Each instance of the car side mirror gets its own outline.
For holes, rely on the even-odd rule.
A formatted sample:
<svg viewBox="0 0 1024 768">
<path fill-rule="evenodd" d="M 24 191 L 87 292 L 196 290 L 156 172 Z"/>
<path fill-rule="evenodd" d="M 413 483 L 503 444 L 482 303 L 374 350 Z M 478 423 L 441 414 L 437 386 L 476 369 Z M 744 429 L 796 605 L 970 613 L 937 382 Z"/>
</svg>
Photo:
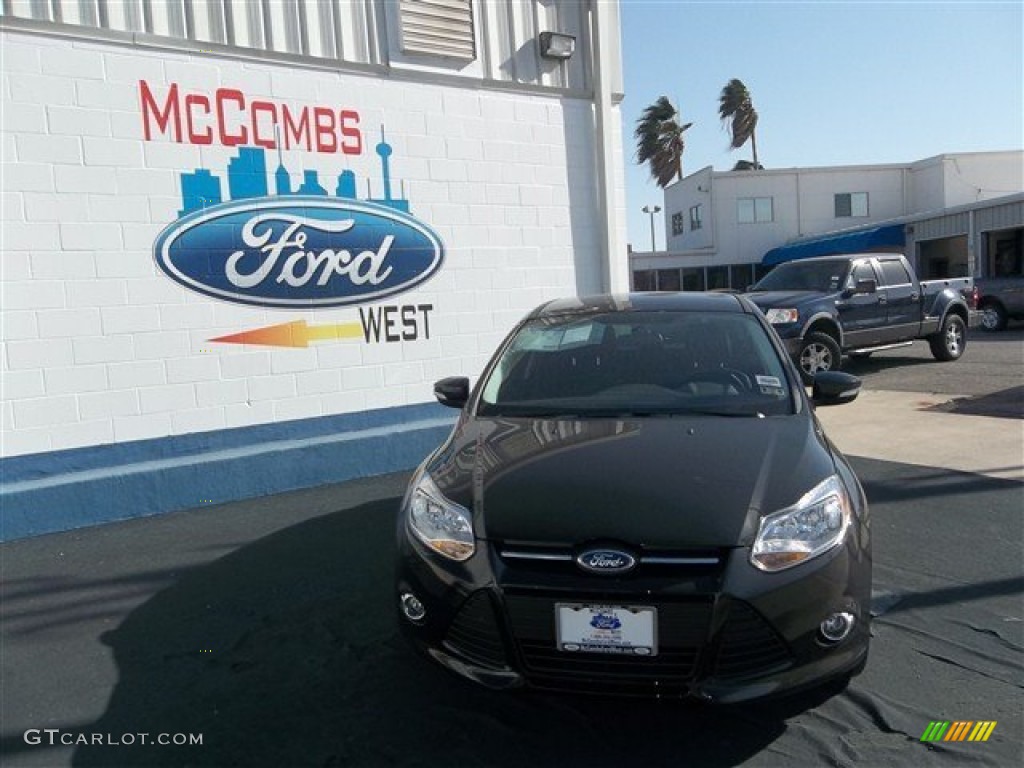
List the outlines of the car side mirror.
<svg viewBox="0 0 1024 768">
<path fill-rule="evenodd" d="M 854 401 L 860 393 L 862 382 L 859 378 L 847 373 L 836 371 L 825 371 L 815 375 L 812 387 L 812 402 L 816 405 L 825 406 L 845 404 Z"/>
<path fill-rule="evenodd" d="M 434 385 L 434 394 L 439 403 L 449 407 L 462 409 L 469 398 L 469 379 L 465 377 L 449 377 L 438 381 Z"/>
</svg>

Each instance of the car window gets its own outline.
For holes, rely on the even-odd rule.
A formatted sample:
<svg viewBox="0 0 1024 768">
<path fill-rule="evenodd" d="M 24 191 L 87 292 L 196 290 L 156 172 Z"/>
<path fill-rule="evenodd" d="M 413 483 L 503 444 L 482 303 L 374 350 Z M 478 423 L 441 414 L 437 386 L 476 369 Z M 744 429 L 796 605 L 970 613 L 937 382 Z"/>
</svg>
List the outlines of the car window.
<svg viewBox="0 0 1024 768">
<path fill-rule="evenodd" d="M 754 286 L 754 291 L 802 291 L 835 292 L 843 285 L 849 268 L 849 261 L 844 259 L 815 262 L 788 262 L 777 267 Z"/>
<path fill-rule="evenodd" d="M 884 260 L 880 262 L 883 278 L 883 284 L 887 286 L 891 286 L 908 284 L 912 282 L 909 273 L 901 261 L 897 260 Z"/>
<path fill-rule="evenodd" d="M 753 317 L 742 313 L 707 313 L 676 311 L 631 311 L 567 317 L 548 317 L 527 322 L 520 328 L 492 368 L 484 386 L 479 406 L 482 415 L 634 415 L 649 416 L 695 411 L 748 415 L 790 413 L 793 406 L 783 363 L 764 326 Z"/>
</svg>

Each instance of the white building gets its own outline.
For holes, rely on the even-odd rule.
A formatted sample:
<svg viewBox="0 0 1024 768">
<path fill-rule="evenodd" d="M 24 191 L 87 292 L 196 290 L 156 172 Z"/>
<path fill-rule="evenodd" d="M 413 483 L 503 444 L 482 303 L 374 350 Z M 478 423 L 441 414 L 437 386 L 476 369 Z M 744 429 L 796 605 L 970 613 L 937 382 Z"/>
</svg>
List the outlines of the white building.
<svg viewBox="0 0 1024 768">
<path fill-rule="evenodd" d="M 6 0 L 0 16 L 2 143 L 2 257 L 0 261 L 0 444 L 2 539 L 412 467 L 441 438 L 455 414 L 431 403 L 431 383 L 446 375 L 476 375 L 497 343 L 528 310 L 551 297 L 626 288 L 618 4 L 604 0 L 512 0 L 508 2 L 374 0 L 202 0 Z"/>
<path fill-rule="evenodd" d="M 1020 228 L 1024 226 L 1020 204 L 1012 196 L 1024 192 L 1024 151 L 945 154 L 906 164 L 718 172 L 705 168 L 664 189 L 666 252 L 630 254 L 634 283 L 638 290 L 744 288 L 758 277 L 782 252 L 761 263 L 773 249 L 819 242 L 824 249 L 823 235 L 827 235 L 836 253 L 847 247 L 882 248 L 906 253 L 926 275 L 961 274 L 984 273 L 984 253 L 1014 247 L 1020 261 Z M 915 224 L 966 210 L 986 210 L 1009 203 L 1014 207 L 1008 216 L 994 216 L 991 229 L 969 233 L 978 238 L 978 248 L 968 244 L 967 232 L 941 232 L 932 243 Z M 965 241 L 946 242 L 962 235 Z"/>
</svg>

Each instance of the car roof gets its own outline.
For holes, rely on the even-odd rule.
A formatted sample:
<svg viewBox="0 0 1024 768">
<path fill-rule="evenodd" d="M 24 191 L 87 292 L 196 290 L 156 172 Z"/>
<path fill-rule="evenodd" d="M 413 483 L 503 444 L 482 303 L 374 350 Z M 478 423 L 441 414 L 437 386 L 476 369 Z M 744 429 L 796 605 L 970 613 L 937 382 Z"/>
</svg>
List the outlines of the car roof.
<svg viewBox="0 0 1024 768">
<path fill-rule="evenodd" d="M 647 311 L 680 311 L 750 313 L 752 305 L 732 293 L 720 292 L 651 292 L 620 294 L 605 294 L 583 297 L 571 297 L 553 300 L 542 305 L 529 314 L 528 319 L 561 315 Z"/>
</svg>

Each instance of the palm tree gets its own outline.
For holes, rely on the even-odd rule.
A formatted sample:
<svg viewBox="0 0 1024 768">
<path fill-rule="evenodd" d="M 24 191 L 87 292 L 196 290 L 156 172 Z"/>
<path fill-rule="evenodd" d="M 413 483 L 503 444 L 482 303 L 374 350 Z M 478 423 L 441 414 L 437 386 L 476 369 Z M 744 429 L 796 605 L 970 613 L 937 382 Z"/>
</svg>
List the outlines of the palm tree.
<svg viewBox="0 0 1024 768">
<path fill-rule="evenodd" d="M 749 91 L 742 81 L 734 78 L 730 80 L 722 90 L 720 97 L 719 112 L 720 117 L 730 132 L 731 138 L 730 148 L 740 148 L 750 139 L 753 155 L 752 168 L 758 169 L 762 167 L 758 161 L 755 130 L 758 118 L 757 112 L 753 105 Z"/>
<path fill-rule="evenodd" d="M 664 188 L 675 179 L 682 179 L 682 156 L 685 144 L 683 134 L 693 123 L 680 124 L 678 112 L 666 96 L 662 96 L 645 109 L 642 116 L 637 122 L 634 134 L 637 142 L 636 160 L 638 164 L 648 163 L 651 176 L 660 187 Z"/>
</svg>

